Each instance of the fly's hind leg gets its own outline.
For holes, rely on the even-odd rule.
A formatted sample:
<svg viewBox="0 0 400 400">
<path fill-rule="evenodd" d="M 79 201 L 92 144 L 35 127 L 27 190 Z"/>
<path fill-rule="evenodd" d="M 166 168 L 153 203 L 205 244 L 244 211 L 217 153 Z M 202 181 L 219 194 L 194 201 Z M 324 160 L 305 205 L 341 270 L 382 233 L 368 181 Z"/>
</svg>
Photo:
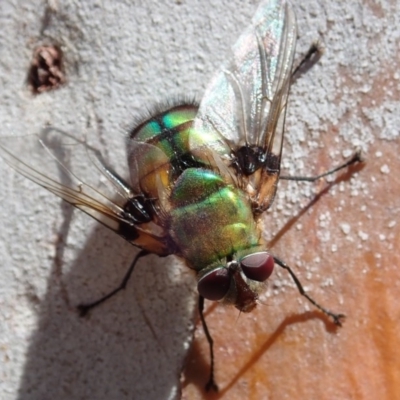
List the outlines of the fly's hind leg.
<svg viewBox="0 0 400 400">
<path fill-rule="evenodd" d="M 308 51 L 293 69 L 291 79 L 291 83 L 293 83 L 302 75 L 307 72 L 319 61 L 323 54 L 324 50 L 323 46 L 318 42 L 314 42 L 310 47 Z M 356 163 L 364 162 L 361 151 L 357 151 L 349 160 L 344 163 L 321 174 L 314 176 L 310 177 L 296 176 L 280 176 L 280 179 L 298 181 L 304 181 L 313 182 L 321 178 L 332 174 L 338 171 Z"/>
<path fill-rule="evenodd" d="M 291 79 L 291 83 L 293 83 L 304 74 L 308 72 L 320 59 L 324 53 L 324 49 L 320 42 L 314 42 L 310 47 L 308 51 L 293 69 Z"/>
</svg>

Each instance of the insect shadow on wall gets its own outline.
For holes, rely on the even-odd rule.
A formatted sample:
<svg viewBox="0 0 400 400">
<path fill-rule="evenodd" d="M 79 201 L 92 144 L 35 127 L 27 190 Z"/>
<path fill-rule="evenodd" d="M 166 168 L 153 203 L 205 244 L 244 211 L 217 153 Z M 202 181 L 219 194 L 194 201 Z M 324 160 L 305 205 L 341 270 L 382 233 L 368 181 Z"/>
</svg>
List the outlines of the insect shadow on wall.
<svg viewBox="0 0 400 400">
<path fill-rule="evenodd" d="M 273 203 L 279 179 L 313 182 L 363 160 L 359 152 L 342 164 L 314 177 L 280 176 L 280 169 L 287 100 L 291 83 L 318 61 L 322 51 L 314 44 L 303 59 L 293 68 L 297 32 L 294 12 L 285 0 L 268 0 L 261 3 L 251 23 L 236 42 L 228 59 L 210 82 L 200 104 L 187 99 L 162 104 L 138 121 L 129 133 L 126 142 L 129 178 L 125 179 L 105 161 L 100 152 L 83 140 L 50 128 L 43 137 L 34 135 L 1 139 L 1 154 L 12 167 L 25 176 L 94 218 L 140 249 L 119 286 L 96 301 L 78 307 L 82 316 L 126 287 L 138 260 L 149 254 L 165 257 L 172 254 L 178 256 L 197 274 L 198 306 L 201 322 L 209 344 L 211 365 L 206 388 L 215 390 L 213 341 L 204 317 L 204 299 L 233 305 L 242 312 L 250 312 L 256 307 L 259 294 L 277 265 L 288 272 L 301 294 L 318 309 L 331 318 L 339 326 L 345 315 L 333 312 L 322 306 L 306 293 L 300 281 L 290 266 L 271 252 L 262 236 L 260 217 Z M 82 179 L 72 158 L 68 168 L 56 157 L 51 144 L 54 139 L 80 166 L 82 160 L 90 161 L 95 173 Z M 107 185 L 99 184 L 98 175 L 105 177 Z M 31 154 L 28 161 L 18 154 Z M 60 179 L 59 171 L 69 179 Z"/>
</svg>

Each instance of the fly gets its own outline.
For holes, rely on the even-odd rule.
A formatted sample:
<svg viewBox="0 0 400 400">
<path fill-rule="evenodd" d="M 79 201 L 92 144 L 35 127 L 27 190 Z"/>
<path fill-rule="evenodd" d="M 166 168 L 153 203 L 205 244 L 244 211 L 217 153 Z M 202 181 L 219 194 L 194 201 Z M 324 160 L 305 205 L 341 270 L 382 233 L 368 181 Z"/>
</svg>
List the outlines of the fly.
<svg viewBox="0 0 400 400">
<path fill-rule="evenodd" d="M 170 102 L 159 106 L 154 113 L 140 120 L 127 138 L 127 162 L 129 169 L 129 180 L 123 179 L 104 161 L 100 153 L 85 142 L 52 128 L 38 136 L 1 139 L 1 154 L 13 168 L 41 186 L 93 217 L 140 249 L 119 287 L 93 303 L 79 306 L 82 315 L 114 295 L 125 287 L 139 259 L 149 254 L 155 254 L 162 257 L 174 254 L 196 272 L 199 297 L 198 307 L 201 320 L 210 348 L 211 367 L 206 388 L 215 390 L 213 341 L 203 314 L 204 299 L 231 304 L 242 312 L 250 312 L 256 307 L 259 294 L 276 265 L 287 270 L 302 295 L 339 325 L 344 316 L 330 311 L 320 305 L 305 292 L 298 278 L 287 264 L 269 251 L 261 232 L 260 217 L 273 203 L 279 180 L 285 118 L 290 85 L 299 71 L 308 64 L 312 64 L 319 55 L 317 47 L 313 46 L 298 67 L 293 67 L 296 37 L 296 23 L 293 11 L 285 0 L 266 0 L 261 3 L 252 21 L 233 47 L 229 58 L 212 79 L 200 104 L 193 101 Z M 106 177 L 111 188 L 110 195 L 83 181 L 56 157 L 54 148 L 74 149 L 89 157 L 98 170 Z M 362 160 L 357 152 L 350 160 L 336 168 L 314 177 L 280 177 L 300 181 L 314 181 Z M 39 142 L 39 150 L 20 153 L 20 145 L 34 146 Z M 17 154 L 31 154 L 29 162 L 18 158 Z M 60 169 L 68 179 L 62 180 L 59 176 Z"/>
</svg>

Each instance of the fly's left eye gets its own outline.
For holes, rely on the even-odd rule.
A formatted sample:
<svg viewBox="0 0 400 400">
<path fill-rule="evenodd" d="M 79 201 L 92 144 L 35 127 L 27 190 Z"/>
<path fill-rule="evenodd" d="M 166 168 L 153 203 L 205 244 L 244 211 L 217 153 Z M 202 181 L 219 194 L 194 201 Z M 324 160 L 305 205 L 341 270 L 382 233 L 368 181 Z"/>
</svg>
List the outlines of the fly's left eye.
<svg viewBox="0 0 400 400">
<path fill-rule="evenodd" d="M 227 293 L 229 289 L 231 281 L 231 277 L 227 268 L 218 268 L 201 277 L 198 282 L 198 293 L 206 299 L 214 301 L 218 301 L 223 299 Z"/>
<path fill-rule="evenodd" d="M 246 276 L 248 278 L 259 282 L 263 282 L 270 277 L 273 271 L 274 267 L 274 259 L 269 253 L 265 252 L 260 252 L 251 254 L 243 258 L 240 262 L 241 267 L 243 272 Z"/>
</svg>

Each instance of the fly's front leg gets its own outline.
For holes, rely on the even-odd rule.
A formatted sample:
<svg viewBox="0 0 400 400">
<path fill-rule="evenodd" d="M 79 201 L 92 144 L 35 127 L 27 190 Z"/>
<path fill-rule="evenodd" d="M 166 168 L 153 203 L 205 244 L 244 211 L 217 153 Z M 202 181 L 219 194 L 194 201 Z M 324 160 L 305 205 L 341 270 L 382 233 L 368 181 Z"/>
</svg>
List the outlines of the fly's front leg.
<svg viewBox="0 0 400 400">
<path fill-rule="evenodd" d="M 334 323 L 338 326 L 342 326 L 342 321 L 345 317 L 345 314 L 338 314 L 334 313 L 318 304 L 315 300 L 306 293 L 300 281 L 290 267 L 284 262 L 278 258 L 274 257 L 275 263 L 284 269 L 288 271 L 291 277 L 295 283 L 301 295 L 305 297 L 309 301 L 317 308 L 327 315 L 332 318 Z"/>
<path fill-rule="evenodd" d="M 205 320 L 204 313 L 204 298 L 199 294 L 199 299 L 198 306 L 200 317 L 202 324 L 202 326 L 208 342 L 210 351 L 210 372 L 208 381 L 205 387 L 206 391 L 213 390 L 216 392 L 218 391 L 218 387 L 214 379 L 214 359 L 213 340 L 211 334 L 210 334 Z"/>
<path fill-rule="evenodd" d="M 81 316 L 85 316 L 90 310 L 97 306 L 101 304 L 125 288 L 133 272 L 135 266 L 138 260 L 143 257 L 149 254 L 146 250 L 141 250 L 136 256 L 131 264 L 120 285 L 109 293 L 108 294 L 93 302 L 88 304 L 82 304 L 77 307 L 79 312 Z"/>
<path fill-rule="evenodd" d="M 321 174 L 314 176 L 309 177 L 299 176 L 280 176 L 280 179 L 284 180 L 301 181 L 313 182 L 321 178 L 332 174 L 338 171 L 357 163 L 361 163 L 365 161 L 361 153 L 361 151 L 357 151 L 349 160 L 342 164 Z"/>
</svg>

